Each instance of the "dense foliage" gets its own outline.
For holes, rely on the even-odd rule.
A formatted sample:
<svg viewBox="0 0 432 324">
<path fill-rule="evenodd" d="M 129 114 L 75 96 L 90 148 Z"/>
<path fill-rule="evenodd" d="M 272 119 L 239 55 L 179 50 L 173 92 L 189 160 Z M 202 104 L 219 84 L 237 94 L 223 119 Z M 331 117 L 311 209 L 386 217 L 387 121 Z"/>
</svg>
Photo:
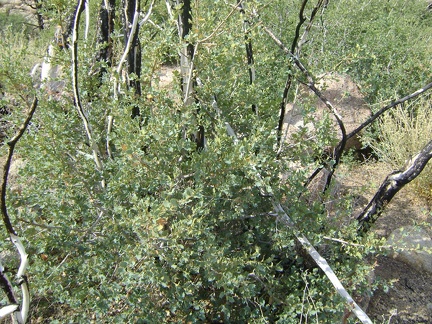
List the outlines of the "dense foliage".
<svg viewBox="0 0 432 324">
<path fill-rule="evenodd" d="M 347 289 L 358 296 L 369 289 L 367 275 L 371 268 L 363 259 L 373 250 L 374 237 L 357 235 L 350 196 L 345 196 L 330 213 L 322 202 L 329 200 L 330 190 L 323 194 L 308 192 L 303 185 L 313 169 L 322 163 L 323 148 L 334 142 L 330 135 L 328 122 L 316 121 L 318 137 L 300 140 L 296 146 L 288 146 L 277 159 L 279 108 L 287 76 L 291 72 L 296 83 L 305 82 L 304 77 L 274 43 L 262 27 L 269 27 L 289 48 L 294 38 L 300 7 L 300 1 L 247 1 L 245 13 L 234 10 L 235 2 L 199 0 L 192 3 L 192 32 L 183 41 L 178 35 L 176 18 L 183 7 L 173 6 L 173 17 L 169 16 L 164 1 L 155 1 L 150 20 L 141 25 L 139 35 L 142 48 L 141 96 L 114 71 L 124 51 L 121 2 L 117 4 L 113 42 L 113 66 L 97 60 L 97 51 L 106 44 L 97 43 L 99 3 L 90 3 L 90 34 L 85 40 L 83 25 L 78 42 L 79 92 L 104 167 L 96 169 L 92 148 L 75 105 L 70 72 L 71 50 L 56 47 L 51 63 L 63 66 L 61 79 L 66 81 L 60 92 L 50 91 L 28 74 L 35 64 L 42 61 L 57 24 L 65 28 L 76 4 L 66 1 L 49 1 L 39 10 L 49 22 L 36 38 L 28 40 L 25 30 L 21 34 L 13 27 L 5 30 L 0 43 L 0 106 L 9 108 L 3 117 L 7 132 L 13 133 L 24 118 L 26 108 L 36 95 L 40 102 L 28 131 L 19 143 L 15 157 L 25 162 L 8 193 L 8 206 L 18 232 L 24 238 L 31 261 L 28 277 L 32 296 L 32 317 L 41 321 L 74 322 L 214 322 L 255 323 L 312 321 L 331 323 L 339 321 L 346 306 L 327 279 L 302 250 L 290 229 L 276 219 L 269 194 L 282 203 L 298 227 L 323 253 Z M 336 71 L 350 74 L 359 82 L 372 107 L 415 90 L 431 79 L 431 16 L 422 1 L 362 1 L 344 0 L 327 3 L 309 27 L 305 23 L 300 30 L 310 29 L 299 57 L 313 75 Z M 178 64 L 178 54 L 187 42 L 195 45 L 194 66 L 200 85 L 195 88 L 195 102 L 183 105 L 181 87 L 174 81 L 168 88 L 159 86 L 160 66 Z M 250 85 L 245 47 L 248 38 L 253 44 L 256 80 Z M 198 151 L 190 135 L 200 127 L 206 130 L 206 148 Z M 325 235 L 362 245 L 343 245 L 323 239 Z M 316 3 L 309 1 L 304 14 L 309 17 Z M 144 15 L 151 9 L 148 1 L 141 4 Z M 115 79 L 122 86 L 118 96 L 114 94 Z M 304 101 L 306 111 L 313 111 L 312 103 Z M 236 138 L 227 133 L 226 124 L 235 131 Z M 114 119 L 112 130 L 108 131 L 109 115 Z M 132 112 L 137 106 L 140 114 L 131 119 Z M 3 241 L 0 245 L 3 250 L 12 248 Z M 252 105 L 258 106 L 258 115 L 251 109 Z"/>
</svg>

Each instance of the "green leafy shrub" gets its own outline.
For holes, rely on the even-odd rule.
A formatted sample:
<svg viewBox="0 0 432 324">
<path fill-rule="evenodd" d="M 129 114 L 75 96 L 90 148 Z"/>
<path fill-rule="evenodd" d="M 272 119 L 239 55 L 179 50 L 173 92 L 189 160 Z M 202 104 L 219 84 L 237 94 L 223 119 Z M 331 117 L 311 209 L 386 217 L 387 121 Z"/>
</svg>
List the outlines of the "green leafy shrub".
<svg viewBox="0 0 432 324">
<path fill-rule="evenodd" d="M 349 75 L 359 82 L 362 91 L 373 108 L 382 101 L 390 98 L 395 99 L 421 87 L 432 79 L 432 71 L 428 68 L 432 63 L 432 48 L 429 36 L 432 32 L 432 12 L 426 10 L 424 1 L 410 1 L 409 5 L 405 0 L 385 1 L 374 1 L 367 3 L 349 0 L 334 2 L 330 1 L 322 22 L 317 31 L 319 35 L 311 45 L 311 60 L 318 69 L 322 69 L 326 72 L 335 70 Z"/>
<path fill-rule="evenodd" d="M 32 122 L 35 127 L 20 141 L 17 153 L 27 160 L 19 178 L 23 189 L 8 192 L 11 213 L 20 219 L 19 231 L 27 240 L 29 253 L 32 257 L 29 274 L 32 290 L 34 318 L 64 322 L 171 322 L 296 323 L 303 318 L 312 318 L 318 322 L 333 323 L 340 320 L 344 304 L 324 275 L 300 253 L 293 234 L 271 214 L 273 207 L 263 188 L 280 200 L 298 227 L 316 246 L 325 246 L 329 252 L 326 257 L 348 290 L 365 291 L 370 266 L 363 261 L 373 241 L 364 242 L 356 234 L 355 226 L 342 227 L 329 219 L 321 201 L 333 199 L 330 195 L 310 204 L 299 196 L 306 195 L 304 186 L 309 170 L 291 168 L 296 162 L 313 169 L 320 163 L 314 159 L 331 140 L 327 121 L 315 121 L 319 133 L 318 140 L 299 140 L 299 145 L 287 151 L 280 160 L 276 159 L 277 136 L 276 132 L 281 96 L 291 62 L 279 50 L 259 26 L 270 25 L 289 45 L 297 22 L 298 1 L 247 1 L 262 14 L 260 22 L 251 20 L 250 36 L 253 43 L 257 80 L 250 86 L 245 58 L 243 20 L 225 1 L 197 1 L 194 10 L 194 28 L 190 41 L 214 35 L 198 47 L 195 62 L 196 72 L 204 84 L 195 90 L 199 102 L 186 106 L 179 99 L 179 86 L 174 82 L 170 91 L 155 87 L 159 65 L 176 60 L 180 46 L 174 22 L 169 19 L 163 1 L 155 3 L 151 24 L 143 24 L 139 36 L 143 46 L 141 83 L 143 96 L 138 96 L 124 84 L 118 98 L 113 97 L 113 79 L 120 77 L 107 68 L 107 74 L 99 80 L 95 60 L 96 18 L 92 23 L 88 40 L 79 39 L 79 90 L 103 165 L 103 170 L 96 170 L 89 142 L 73 102 L 70 75 L 65 73 L 66 86 L 59 98 L 33 86 L 29 74 L 30 66 L 41 60 L 48 41 L 34 50 L 17 42 L 17 36 L 9 30 L 0 50 L 0 83 L 7 95 L 1 103 L 22 107 L 36 93 L 40 103 Z M 341 6 L 329 12 L 328 20 L 331 26 L 339 27 L 351 36 L 340 54 L 336 39 L 331 50 L 315 52 L 323 26 L 311 29 L 311 42 L 304 46 L 304 62 L 317 71 L 325 70 L 358 49 L 352 43 L 357 35 L 351 13 L 345 8 L 344 24 L 339 24 Z M 62 24 L 74 3 L 65 1 L 48 1 L 45 13 Z M 207 148 L 198 153 L 194 143 L 183 132 L 197 129 L 197 122 L 207 130 Z M 120 8 L 113 34 L 113 68 L 123 54 Z M 51 62 L 63 64 L 69 72 L 70 51 L 57 50 Z M 337 217 L 346 219 L 351 205 L 348 198 L 338 203 Z M 349 71 L 360 71 L 370 62 L 353 58 Z M 341 246 L 337 243 L 324 241 L 324 236 L 365 244 Z M 10 118 L 12 125 L 20 125 L 24 108 L 15 110 Z M 367 13 L 360 11 L 357 18 L 367 29 L 371 8 Z M 141 118 L 130 119 L 131 108 L 140 108 Z M 113 116 L 114 124 L 111 133 L 106 128 L 107 115 Z M 358 75 L 367 83 L 377 69 Z M 226 122 L 236 131 L 237 139 L 227 135 Z M 406 78 L 408 83 L 415 80 L 416 70 Z M 305 113 L 314 108 L 304 99 Z M 251 104 L 257 104 L 259 117 L 252 112 Z M 216 113 L 212 103 L 215 96 L 220 111 Z M 216 33 L 214 26 L 227 17 Z M 348 8 L 356 1 L 344 1 Z M 293 77 L 304 81 L 299 73 Z M 103 178 L 107 187 L 99 186 Z M 315 154 L 303 154 L 310 149 Z"/>
<path fill-rule="evenodd" d="M 37 31 L 37 27 L 31 25 L 28 21 L 23 15 L 3 12 L 0 12 L 0 35 L 5 38 L 6 34 L 5 33 L 8 28 L 10 28 L 16 32 L 23 32 L 23 36 L 27 39 L 28 38 L 36 35 Z"/>
</svg>

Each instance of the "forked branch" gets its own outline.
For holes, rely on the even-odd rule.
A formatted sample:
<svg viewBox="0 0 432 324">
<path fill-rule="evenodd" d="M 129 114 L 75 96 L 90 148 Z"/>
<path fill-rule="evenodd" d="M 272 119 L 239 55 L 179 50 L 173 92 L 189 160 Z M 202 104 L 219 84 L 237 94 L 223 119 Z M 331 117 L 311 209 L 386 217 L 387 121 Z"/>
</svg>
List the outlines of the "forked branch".
<svg viewBox="0 0 432 324">
<path fill-rule="evenodd" d="M 390 109 L 396 107 L 396 106 L 401 104 L 416 97 L 432 88 L 432 82 L 431 82 L 414 92 L 387 105 L 371 116 L 364 122 L 358 127 L 347 135 L 347 140 L 359 133 L 359 132 L 372 123 L 385 112 Z"/>
<path fill-rule="evenodd" d="M 357 128 L 348 134 L 347 133 L 346 140 L 347 140 L 354 136 L 371 124 L 378 118 L 382 115 L 387 111 L 409 100 L 413 99 L 427 91 L 432 88 L 432 82 L 414 92 L 404 97 L 392 102 L 391 104 L 387 105 L 371 116 Z M 308 179 L 305 184 L 306 187 L 316 176 L 321 171 L 323 167 L 318 167 Z M 341 145 L 341 143 L 338 144 Z"/>
<path fill-rule="evenodd" d="M 299 20 L 295 31 L 295 35 L 293 41 L 291 45 L 291 53 L 296 55 L 299 58 L 302 46 L 305 42 L 307 36 L 312 25 L 312 22 L 316 16 L 317 12 L 323 5 L 323 0 L 319 0 L 313 9 L 310 16 L 308 24 L 300 39 L 300 30 L 302 26 L 306 22 L 306 18 L 304 16 L 304 11 L 308 0 L 303 0 L 299 14 Z M 278 152 L 278 157 L 279 157 L 283 143 L 281 142 L 283 125 L 285 117 L 286 112 L 286 108 L 288 96 L 292 83 L 293 75 L 291 71 L 289 71 L 285 85 L 282 99 L 280 107 L 280 113 L 278 127 L 278 133 L 277 138 L 278 144 L 280 148 Z"/>
</svg>

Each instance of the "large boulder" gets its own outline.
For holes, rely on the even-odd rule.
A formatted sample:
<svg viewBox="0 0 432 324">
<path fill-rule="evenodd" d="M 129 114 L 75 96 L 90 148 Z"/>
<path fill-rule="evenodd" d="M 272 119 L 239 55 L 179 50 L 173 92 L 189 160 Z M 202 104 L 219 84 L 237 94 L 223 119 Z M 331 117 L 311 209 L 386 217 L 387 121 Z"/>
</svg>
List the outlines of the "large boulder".
<svg viewBox="0 0 432 324">
<path fill-rule="evenodd" d="M 392 257 L 409 265 L 421 272 L 425 271 L 432 274 L 432 240 L 430 235 L 426 230 L 416 226 L 407 226 L 395 230 L 389 237 L 387 243 L 392 246 L 393 250 L 391 254 Z"/>
<path fill-rule="evenodd" d="M 347 134 L 354 130 L 371 115 L 371 111 L 368 106 L 356 83 L 348 76 L 335 73 L 331 73 L 322 76 L 316 86 L 322 93 L 325 98 L 332 104 L 341 116 L 346 130 Z M 286 108 L 286 113 L 284 121 L 284 133 L 288 143 L 293 134 L 297 132 L 302 128 L 306 127 L 308 133 L 308 137 L 315 135 L 315 129 L 314 122 L 305 123 L 305 114 L 304 103 L 310 104 L 310 100 L 316 108 L 311 119 L 315 121 L 321 120 L 327 113 L 333 121 L 333 128 L 338 139 L 342 138 L 340 129 L 336 121 L 324 103 L 310 90 L 305 87 L 299 90 L 299 100 L 297 104 L 288 104 Z M 353 137 L 347 142 L 345 149 L 349 149 L 353 148 L 359 150 L 362 146 L 360 139 L 361 134 Z"/>
</svg>

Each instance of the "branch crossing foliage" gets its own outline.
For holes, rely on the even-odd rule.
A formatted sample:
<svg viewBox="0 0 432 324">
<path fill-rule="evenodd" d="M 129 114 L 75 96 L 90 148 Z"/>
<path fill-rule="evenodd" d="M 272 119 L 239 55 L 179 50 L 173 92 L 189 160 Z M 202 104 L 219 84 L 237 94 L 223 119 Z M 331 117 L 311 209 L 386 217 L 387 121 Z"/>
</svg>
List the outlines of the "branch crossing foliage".
<svg viewBox="0 0 432 324">
<path fill-rule="evenodd" d="M 16 322 L 25 323 L 31 314 L 51 320 L 81 322 L 240 322 L 296 323 L 305 319 L 320 322 L 345 322 L 352 313 L 361 323 L 373 323 L 358 300 L 371 291 L 367 276 L 373 266 L 363 262 L 367 252 L 377 243 L 368 236 L 373 225 L 400 189 L 419 175 L 432 156 L 432 141 L 404 167 L 388 176 L 361 214 L 347 226 L 338 217 L 350 218 L 350 198 L 345 198 L 333 215 L 322 202 L 332 198 L 333 177 L 339 170 L 347 141 L 394 107 L 426 93 L 432 86 L 430 80 L 422 79 L 425 86 L 413 82 L 412 87 L 396 89 L 400 99 L 384 106 L 349 134 L 340 113 L 315 82 L 317 74 L 337 68 L 364 77 L 385 70 L 377 54 L 367 54 L 357 42 L 367 42 L 367 33 L 360 39 L 350 19 L 337 14 L 338 7 L 328 1 L 212 1 L 168 0 L 164 1 L 106 0 L 97 3 L 81 0 L 74 4 L 64 1 L 34 1 L 40 41 L 50 48 L 44 67 L 70 72 L 61 74 L 43 70 L 43 80 L 35 80 L 36 66 L 29 77 L 32 62 L 27 53 L 36 51 L 41 44 L 30 39 L 31 49 L 13 39 L 4 47 L 0 42 L 0 111 L 5 113 L 10 135 L 3 146 L 8 149 L 1 190 L 1 213 L 6 232 L 21 258 L 16 270 L 8 259 L 0 260 L 0 285 L 5 295 L 0 317 L 12 316 Z M 317 127 L 317 138 L 307 138 L 306 127 L 301 128 L 296 144 L 283 143 L 282 132 L 287 104 L 297 98 L 305 109 L 304 118 L 310 121 L 314 108 L 307 98 L 298 98 L 294 88 L 304 84 L 323 102 L 343 137 L 329 150 L 332 131 L 327 120 L 311 120 Z M 18 141 L 17 153 L 26 163 L 19 175 L 21 182 L 18 189 L 8 182 L 12 159 Z M 329 171 L 320 192 L 307 189 L 324 168 Z M 167 85 L 162 82 L 166 68 L 173 70 L 174 79 Z M 66 85 L 57 91 L 43 85 L 60 80 Z M 55 22 L 56 28 L 57 41 L 51 42 L 50 29 Z M 328 37 L 336 29 L 350 38 Z M 16 46 L 13 60 L 2 54 Z M 367 88 L 376 103 L 380 91 Z M 405 11 L 403 25 L 414 27 Z M 344 0 L 344 5 L 359 6 L 354 0 Z M 28 290 L 27 271 L 34 291 Z M 387 71 L 398 73 L 397 67 L 388 66 Z M 8 277 L 15 271 L 16 284 Z M 85 24 L 81 24 L 81 13 L 85 12 Z M 422 60 L 411 65 L 427 66 Z M 372 4 L 364 4 L 364 15 Z M 28 112 L 20 110 L 27 102 Z"/>
</svg>

